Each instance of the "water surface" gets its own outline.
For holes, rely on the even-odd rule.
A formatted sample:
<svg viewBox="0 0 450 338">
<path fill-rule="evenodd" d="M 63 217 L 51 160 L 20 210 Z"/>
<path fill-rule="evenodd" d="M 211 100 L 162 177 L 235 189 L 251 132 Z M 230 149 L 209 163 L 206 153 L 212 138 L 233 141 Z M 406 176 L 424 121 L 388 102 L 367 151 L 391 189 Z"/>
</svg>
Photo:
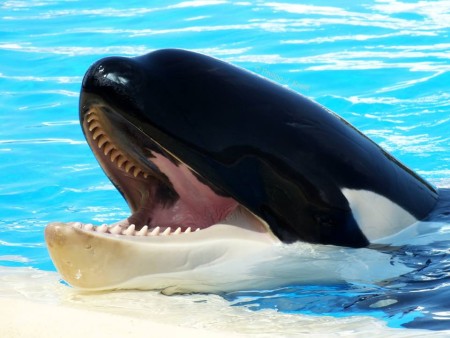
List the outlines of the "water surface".
<svg viewBox="0 0 450 338">
<path fill-rule="evenodd" d="M 34 268 L 47 271 L 55 271 L 44 246 L 43 229 L 47 223 L 54 220 L 105 223 L 113 222 L 128 216 L 128 208 L 98 166 L 85 141 L 78 125 L 77 105 L 81 79 L 90 64 L 102 57 L 112 55 L 135 56 L 160 48 L 184 48 L 209 54 L 248 69 L 312 98 L 338 113 L 381 145 L 408 166 L 439 187 L 450 188 L 450 99 L 450 28 L 450 1 L 402 1 L 388 0 L 351 2 L 316 0 L 302 5 L 295 1 L 276 2 L 256 1 L 88 1 L 29 0 L 25 1 L 3 1 L 0 5 L 0 121 L 2 127 L 0 137 L 0 265 L 13 268 Z M 381 320 L 391 327 L 411 327 L 441 330 L 450 329 L 449 286 L 449 264 L 450 242 L 447 220 L 442 220 L 424 244 L 405 245 L 391 254 L 417 271 L 383 285 L 342 284 L 323 287 L 315 285 L 299 286 L 261 292 L 228 294 L 225 298 L 235 305 L 255 310 L 270 309 L 289 314 L 307 315 L 317 318 L 367 315 Z"/>
</svg>

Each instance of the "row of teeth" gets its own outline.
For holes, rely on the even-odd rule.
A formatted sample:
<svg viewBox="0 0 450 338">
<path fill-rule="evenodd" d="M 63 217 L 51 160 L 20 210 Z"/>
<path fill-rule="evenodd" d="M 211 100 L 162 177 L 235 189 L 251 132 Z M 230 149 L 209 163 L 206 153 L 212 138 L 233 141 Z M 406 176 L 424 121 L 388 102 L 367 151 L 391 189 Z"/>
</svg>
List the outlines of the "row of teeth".
<svg viewBox="0 0 450 338">
<path fill-rule="evenodd" d="M 110 227 L 105 224 L 99 226 L 95 226 L 91 224 L 74 223 L 73 227 L 81 229 L 88 231 L 94 231 L 100 233 L 117 235 L 136 236 L 165 236 L 183 234 L 200 231 L 200 227 L 194 230 L 190 227 L 182 231 L 180 227 L 173 231 L 172 231 L 171 227 L 168 227 L 163 230 L 158 226 L 154 228 L 149 229 L 147 225 L 143 226 L 140 230 L 136 231 L 134 223 L 125 228 L 121 225 L 117 225 Z"/>
<path fill-rule="evenodd" d="M 141 175 L 145 178 L 148 178 L 148 173 L 144 172 L 141 168 L 128 158 L 119 150 L 113 144 L 100 124 L 99 119 L 95 111 L 89 111 L 87 117 L 87 121 L 88 129 L 92 134 L 92 139 L 96 141 L 98 148 L 102 149 L 105 156 L 109 155 L 111 162 L 116 161 L 117 166 L 124 169 L 128 173 L 132 173 L 134 177 Z"/>
</svg>

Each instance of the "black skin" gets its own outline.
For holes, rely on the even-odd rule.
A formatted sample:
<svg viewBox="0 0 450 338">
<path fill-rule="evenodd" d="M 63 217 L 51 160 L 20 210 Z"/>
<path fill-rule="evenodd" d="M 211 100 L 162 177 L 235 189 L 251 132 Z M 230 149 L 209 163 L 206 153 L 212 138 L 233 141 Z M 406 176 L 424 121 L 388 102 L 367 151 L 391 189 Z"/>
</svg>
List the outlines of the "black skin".
<svg viewBox="0 0 450 338">
<path fill-rule="evenodd" d="M 318 104 L 294 92 L 249 72 L 208 56 L 186 51 L 169 49 L 157 51 L 135 58 L 111 57 L 100 60 L 89 69 L 83 81 L 80 103 L 81 118 L 90 104 L 100 101 L 109 107 L 113 114 L 119 114 L 127 121 L 195 171 L 202 180 L 221 193 L 230 196 L 266 221 L 275 235 L 284 242 L 302 241 L 353 247 L 363 247 L 369 244 L 352 215 L 348 202 L 341 192 L 341 188 L 368 190 L 384 196 L 396 203 L 419 219 L 425 218 L 436 203 L 438 196 L 434 188 L 344 120 Z"/>
</svg>

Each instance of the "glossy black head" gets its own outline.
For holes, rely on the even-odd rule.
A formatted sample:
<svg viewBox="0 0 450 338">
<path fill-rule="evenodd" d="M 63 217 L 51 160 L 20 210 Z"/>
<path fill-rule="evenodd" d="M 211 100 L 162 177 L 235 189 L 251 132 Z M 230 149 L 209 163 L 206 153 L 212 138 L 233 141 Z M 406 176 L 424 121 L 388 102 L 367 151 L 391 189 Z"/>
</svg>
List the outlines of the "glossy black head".
<svg viewBox="0 0 450 338">
<path fill-rule="evenodd" d="M 342 189 L 366 190 L 384 196 L 418 218 L 423 218 L 435 204 L 436 194 L 433 188 L 346 122 L 328 110 L 298 94 L 254 74 L 208 56 L 180 50 L 162 50 L 134 58 L 111 57 L 100 60 L 89 69 L 83 81 L 80 103 L 80 117 L 83 122 L 88 114 L 97 109 L 102 120 L 108 120 L 104 127 L 135 165 L 159 182 L 165 182 L 156 196 L 169 205 L 177 196 L 177 189 L 170 189 L 170 181 L 151 158 L 159 153 L 176 165 L 182 164 L 219 196 L 236 201 L 267 222 L 274 234 L 284 242 L 301 241 L 359 247 L 368 245 L 368 240 L 361 231 Z M 115 182 L 124 195 L 131 194 L 123 191 L 127 184 Z"/>
</svg>

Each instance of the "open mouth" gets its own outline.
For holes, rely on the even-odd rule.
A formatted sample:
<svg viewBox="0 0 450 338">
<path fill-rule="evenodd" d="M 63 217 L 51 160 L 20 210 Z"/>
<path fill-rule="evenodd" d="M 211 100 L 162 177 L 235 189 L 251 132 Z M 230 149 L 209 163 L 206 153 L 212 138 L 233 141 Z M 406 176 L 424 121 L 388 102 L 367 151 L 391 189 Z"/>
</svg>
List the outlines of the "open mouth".
<svg viewBox="0 0 450 338">
<path fill-rule="evenodd" d="M 79 222 L 62 223 L 57 221 L 46 226 L 45 235 L 48 249 L 56 268 L 70 285 L 87 290 L 122 289 L 148 289 L 163 290 L 167 294 L 189 290 L 202 290 L 211 275 L 219 276 L 229 260 L 233 267 L 236 262 L 250 262 L 242 257 L 257 257 L 274 243 L 279 243 L 266 223 L 238 202 L 210 184 L 175 156 L 123 116 L 122 110 L 113 108 L 98 97 L 91 98 L 90 94 L 82 94 L 80 120 L 87 142 L 103 170 L 128 203 L 131 212 L 130 216 L 113 224 L 83 224 Z M 194 271 L 194 282 L 189 279 L 190 271 Z M 178 289 L 180 282 L 186 286 Z M 138 125 L 145 127 L 145 121 Z"/>
<path fill-rule="evenodd" d="M 104 224 L 100 225 L 72 223 L 73 227 L 101 235 L 131 236 L 144 238 L 149 237 L 185 235 L 203 230 L 218 224 L 229 224 L 243 208 L 232 198 L 224 195 L 220 191 L 201 180 L 197 174 L 133 125 L 105 105 L 92 104 L 82 114 L 82 127 L 88 142 L 101 167 L 126 200 L 131 210 L 131 215 L 125 219 L 110 225 Z M 267 232 L 267 226 L 257 217 L 252 214 L 250 221 L 245 222 L 245 227 L 258 232 Z"/>
</svg>

